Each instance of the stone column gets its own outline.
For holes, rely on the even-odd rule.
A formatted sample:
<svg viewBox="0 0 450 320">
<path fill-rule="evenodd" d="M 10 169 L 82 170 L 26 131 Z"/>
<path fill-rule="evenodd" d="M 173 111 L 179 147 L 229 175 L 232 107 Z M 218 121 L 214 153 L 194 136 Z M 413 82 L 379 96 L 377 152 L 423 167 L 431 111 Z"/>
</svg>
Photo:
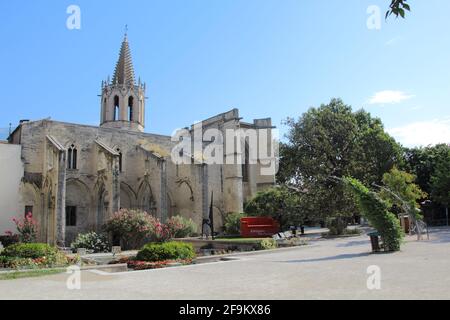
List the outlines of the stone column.
<svg viewBox="0 0 450 320">
<path fill-rule="evenodd" d="M 65 151 L 60 151 L 58 159 L 59 160 L 58 167 L 58 180 L 57 187 L 56 210 L 56 245 L 61 247 L 65 247 L 65 237 L 66 215 L 65 209 L 66 197 L 66 155 Z"/>
<path fill-rule="evenodd" d="M 119 156 L 117 155 L 118 156 L 113 156 L 112 163 L 112 190 L 111 201 L 112 199 L 111 207 L 112 211 L 111 214 L 113 214 L 118 211 L 119 211 L 120 207 L 120 179 L 119 160 Z"/>
<path fill-rule="evenodd" d="M 124 96 L 120 95 L 119 99 L 120 103 L 119 110 L 119 115 L 120 113 L 119 120 L 122 121 L 127 121 L 128 119 L 128 114 L 127 116 L 128 110 L 128 101 L 127 96 Z"/>
<path fill-rule="evenodd" d="M 209 192 L 208 183 L 209 179 L 208 172 L 208 166 L 207 164 L 203 164 L 199 166 L 200 170 L 201 178 L 201 184 L 202 204 L 202 212 L 204 220 L 209 218 L 209 201 L 208 203 L 209 196 Z"/>
<path fill-rule="evenodd" d="M 166 161 L 163 159 L 159 160 L 158 159 L 158 163 L 160 168 L 160 191 L 161 189 L 160 196 L 160 218 L 161 222 L 165 223 L 168 218 L 167 201 L 167 174 L 166 170 L 167 166 Z"/>
<path fill-rule="evenodd" d="M 242 167 L 241 163 L 238 163 L 238 156 L 237 147 L 233 141 L 234 136 L 229 136 L 226 130 L 230 130 L 231 133 L 239 129 L 239 121 L 234 119 L 233 120 L 226 122 L 223 126 L 225 141 L 224 154 L 223 177 L 224 192 L 223 196 L 225 213 L 243 212 L 243 186 Z M 239 139 L 236 143 L 240 143 Z"/>
</svg>

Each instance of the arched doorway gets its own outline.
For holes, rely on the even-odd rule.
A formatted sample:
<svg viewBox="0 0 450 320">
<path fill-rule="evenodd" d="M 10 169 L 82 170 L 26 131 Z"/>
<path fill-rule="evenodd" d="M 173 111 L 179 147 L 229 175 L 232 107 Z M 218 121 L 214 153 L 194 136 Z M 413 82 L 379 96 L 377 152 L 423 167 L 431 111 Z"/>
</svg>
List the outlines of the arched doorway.
<svg viewBox="0 0 450 320">
<path fill-rule="evenodd" d="M 92 225 L 90 217 L 90 192 L 88 187 L 84 183 L 77 179 L 69 179 L 66 184 L 66 224 L 65 228 L 66 232 L 66 243 L 70 244 L 76 237 L 80 233 L 91 231 Z"/>
<path fill-rule="evenodd" d="M 150 185 L 146 180 L 141 186 L 140 191 L 139 204 L 139 208 L 144 211 L 156 217 L 157 211 L 156 203 Z"/>
<path fill-rule="evenodd" d="M 134 192 L 129 185 L 126 184 L 122 182 L 121 184 L 120 193 L 120 208 L 127 209 L 132 209 L 136 207 L 136 197 Z"/>
</svg>

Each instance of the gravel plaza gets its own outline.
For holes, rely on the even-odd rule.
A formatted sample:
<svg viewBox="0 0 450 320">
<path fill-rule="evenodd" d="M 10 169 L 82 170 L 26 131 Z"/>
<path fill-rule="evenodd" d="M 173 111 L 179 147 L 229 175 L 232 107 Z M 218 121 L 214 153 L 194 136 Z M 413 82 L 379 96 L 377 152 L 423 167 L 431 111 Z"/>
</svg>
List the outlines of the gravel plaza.
<svg viewBox="0 0 450 320">
<path fill-rule="evenodd" d="M 389 254 L 370 254 L 370 241 L 367 236 L 327 240 L 312 240 L 308 246 L 249 254 L 237 255 L 238 260 L 156 270 L 130 272 L 110 274 L 93 271 L 82 271 L 81 276 L 81 290 L 68 290 L 66 284 L 69 274 L 60 274 L 37 278 L 0 281 L 0 299 L 192 299 L 196 300 L 209 299 L 394 299 L 450 299 L 450 276 L 448 272 L 450 265 L 450 228 L 435 228 L 430 230 L 430 239 L 418 242 L 415 237 L 407 237 L 401 252 Z M 380 271 L 380 289 L 368 289 L 367 282 L 369 277 L 368 270 L 369 266 L 378 266 Z"/>
</svg>

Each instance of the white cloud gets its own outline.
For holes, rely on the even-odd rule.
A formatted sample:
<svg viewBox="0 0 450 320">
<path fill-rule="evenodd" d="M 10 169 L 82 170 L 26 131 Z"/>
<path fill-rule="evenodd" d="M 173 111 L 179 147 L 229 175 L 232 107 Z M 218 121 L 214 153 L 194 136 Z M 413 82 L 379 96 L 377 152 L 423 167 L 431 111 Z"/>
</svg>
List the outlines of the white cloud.
<svg viewBox="0 0 450 320">
<path fill-rule="evenodd" d="M 409 95 L 404 92 L 400 91 L 384 90 L 386 91 L 382 91 L 375 93 L 375 95 L 370 98 L 369 103 L 372 104 L 389 104 L 400 103 L 400 102 L 408 100 L 414 97 L 414 95 Z"/>
<path fill-rule="evenodd" d="M 414 122 L 400 127 L 390 129 L 386 130 L 398 141 L 406 147 L 411 147 L 433 145 L 441 143 L 450 143 L 450 118 L 446 119 Z"/>
</svg>

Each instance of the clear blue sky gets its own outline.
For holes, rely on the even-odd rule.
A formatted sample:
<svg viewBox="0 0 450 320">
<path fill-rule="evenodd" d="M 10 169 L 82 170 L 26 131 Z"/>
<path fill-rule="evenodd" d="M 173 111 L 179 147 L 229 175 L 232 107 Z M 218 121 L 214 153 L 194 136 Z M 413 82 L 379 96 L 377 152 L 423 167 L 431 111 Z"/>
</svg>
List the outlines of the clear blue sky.
<svg viewBox="0 0 450 320">
<path fill-rule="evenodd" d="M 236 107 L 247 121 L 270 116 L 284 134 L 281 121 L 287 117 L 298 117 L 311 106 L 317 106 L 338 96 L 355 108 L 363 107 L 383 120 L 387 129 L 404 144 L 413 145 L 450 141 L 450 18 L 450 0 L 409 1 L 414 11 L 404 20 L 382 19 L 381 30 L 369 30 L 366 25 L 368 5 L 379 5 L 384 13 L 390 0 L 167 0 L 117 0 L 23 1 L 0 2 L 0 37 L 3 44 L 0 53 L 0 79 L 1 107 L 0 128 L 7 128 L 11 121 L 15 126 L 20 119 L 39 119 L 49 117 L 56 120 L 95 125 L 99 122 L 99 95 L 101 81 L 113 73 L 126 23 L 129 27 L 129 37 L 136 75 L 147 82 L 146 132 L 169 134 L 175 129 Z M 67 8 L 71 3 L 81 7 L 81 30 L 66 29 Z"/>
</svg>

